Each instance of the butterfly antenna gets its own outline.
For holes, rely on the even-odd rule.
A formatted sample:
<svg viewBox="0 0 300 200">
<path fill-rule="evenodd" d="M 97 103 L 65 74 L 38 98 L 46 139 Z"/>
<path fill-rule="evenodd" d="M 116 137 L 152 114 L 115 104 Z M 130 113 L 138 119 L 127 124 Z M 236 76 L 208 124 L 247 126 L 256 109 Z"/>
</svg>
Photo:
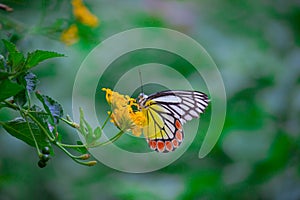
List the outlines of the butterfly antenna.
<svg viewBox="0 0 300 200">
<path fill-rule="evenodd" d="M 142 76 L 140 68 L 139 70 L 138 68 L 140 81 L 141 87 L 141 93 L 145 93 L 143 91 L 143 87 Z"/>
</svg>

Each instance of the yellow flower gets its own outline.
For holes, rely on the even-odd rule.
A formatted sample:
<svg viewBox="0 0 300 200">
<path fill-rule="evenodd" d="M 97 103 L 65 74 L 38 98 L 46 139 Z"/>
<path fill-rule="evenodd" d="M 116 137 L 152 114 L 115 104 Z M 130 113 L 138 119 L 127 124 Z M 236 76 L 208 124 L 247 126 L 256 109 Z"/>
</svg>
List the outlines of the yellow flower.
<svg viewBox="0 0 300 200">
<path fill-rule="evenodd" d="M 146 122 L 146 118 L 145 117 L 141 111 L 135 111 L 133 110 L 133 106 L 138 106 L 135 99 L 131 98 L 130 97 L 126 95 L 122 95 L 107 88 L 102 88 L 102 90 L 106 92 L 106 100 L 111 106 L 112 113 L 109 112 L 111 120 L 120 130 L 127 131 L 131 131 L 133 135 L 138 136 L 140 136 L 142 132 L 142 128 L 143 128 Z"/>
<path fill-rule="evenodd" d="M 81 22 L 81 23 L 91 27 L 96 27 L 99 25 L 99 21 L 97 17 L 90 12 L 87 7 L 83 4 L 82 0 L 72 0 L 73 9 L 73 13 L 77 20 Z"/>
<path fill-rule="evenodd" d="M 79 38 L 78 33 L 78 29 L 76 25 L 74 24 L 72 25 L 67 29 L 63 31 L 60 38 L 62 42 L 63 42 L 67 45 L 71 45 L 77 42 L 78 42 Z"/>
</svg>

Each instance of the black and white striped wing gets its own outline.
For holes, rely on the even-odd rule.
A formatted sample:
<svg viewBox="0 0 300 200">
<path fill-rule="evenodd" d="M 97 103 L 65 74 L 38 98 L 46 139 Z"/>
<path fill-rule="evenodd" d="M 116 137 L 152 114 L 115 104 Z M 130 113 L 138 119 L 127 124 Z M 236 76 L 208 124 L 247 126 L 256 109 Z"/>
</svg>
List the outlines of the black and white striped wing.
<svg viewBox="0 0 300 200">
<path fill-rule="evenodd" d="M 193 119 L 194 118 L 198 118 L 201 113 L 203 113 L 209 102 L 207 95 L 201 92 L 193 91 L 180 91 L 182 90 L 174 91 L 169 91 L 164 91 L 153 94 L 147 97 L 142 102 L 141 100 L 140 105 L 141 109 L 146 117 L 147 121 L 147 125 L 143 129 L 144 134 L 151 149 L 161 152 L 169 152 L 174 150 L 180 145 L 182 141 L 184 136 L 182 126 L 185 122 Z"/>
</svg>

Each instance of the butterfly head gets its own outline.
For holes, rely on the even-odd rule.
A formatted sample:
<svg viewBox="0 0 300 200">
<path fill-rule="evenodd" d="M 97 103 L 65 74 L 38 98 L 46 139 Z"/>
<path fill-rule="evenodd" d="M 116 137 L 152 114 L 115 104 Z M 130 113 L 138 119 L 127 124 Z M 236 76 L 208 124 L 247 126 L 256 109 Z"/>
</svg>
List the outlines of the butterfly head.
<svg viewBox="0 0 300 200">
<path fill-rule="evenodd" d="M 140 93 L 138 97 L 138 103 L 141 108 L 142 108 L 146 107 L 144 106 L 147 98 L 148 96 L 143 93 Z"/>
</svg>

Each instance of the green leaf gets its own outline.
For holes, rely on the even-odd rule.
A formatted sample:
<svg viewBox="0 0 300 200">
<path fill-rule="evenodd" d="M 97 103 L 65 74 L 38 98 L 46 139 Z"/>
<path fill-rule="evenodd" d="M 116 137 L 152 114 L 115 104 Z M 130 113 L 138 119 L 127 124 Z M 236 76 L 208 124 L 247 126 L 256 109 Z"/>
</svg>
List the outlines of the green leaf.
<svg viewBox="0 0 300 200">
<path fill-rule="evenodd" d="M 27 91 L 29 92 L 33 92 L 36 88 L 36 84 L 38 83 L 38 79 L 37 79 L 36 75 L 30 72 L 27 72 L 26 74 L 18 76 L 17 80 L 18 82 L 19 83 L 26 88 L 26 90 L 24 89 L 14 96 L 14 100 L 18 105 L 23 106 L 26 104 L 27 100 L 27 94 L 26 96 Z"/>
<path fill-rule="evenodd" d="M 41 125 L 47 130 L 50 135 L 52 134 L 50 133 L 54 131 L 52 130 L 56 130 L 56 125 L 54 125 L 50 124 L 48 120 L 50 115 L 49 114 L 44 112 L 42 108 L 36 105 L 35 105 L 30 108 L 30 112 L 33 117 L 38 120 Z"/>
<path fill-rule="evenodd" d="M 0 110 L 5 107 L 7 107 L 7 105 L 3 103 L 0 103 Z"/>
<path fill-rule="evenodd" d="M 31 121 L 26 122 L 23 118 L 17 118 L 13 120 L 8 122 L 3 123 L 3 127 L 8 133 L 17 138 L 23 141 L 29 145 L 35 147 L 34 139 L 33 138 L 31 132 L 31 130 L 36 140 L 39 147 L 41 148 L 45 146 L 50 146 L 46 136 L 40 129 L 37 124 Z"/>
<path fill-rule="evenodd" d="M 88 153 L 87 149 L 84 147 L 79 147 L 75 148 L 75 150 L 82 154 L 84 154 Z M 77 141 L 77 145 L 82 145 L 84 144 L 80 141 Z"/>
<path fill-rule="evenodd" d="M 8 79 L 9 75 L 9 73 L 4 71 L 0 71 L 0 81 L 3 80 Z"/>
<path fill-rule="evenodd" d="M 42 95 L 37 92 L 36 93 L 36 97 L 40 100 L 44 107 L 45 111 L 49 114 L 50 114 L 52 124 L 57 124 L 58 122 L 58 118 L 63 116 L 63 109 L 61 105 L 50 97 L 46 95 Z"/>
<path fill-rule="evenodd" d="M 17 105 L 21 106 L 21 107 L 25 105 L 27 101 L 26 94 L 26 90 L 24 89 L 22 90 L 17 94 L 13 97 L 14 101 Z"/>
<path fill-rule="evenodd" d="M 56 125 L 49 122 L 49 117 L 52 116 L 47 113 L 40 107 L 36 105 L 35 105 L 30 108 L 30 113 L 33 118 L 37 120 L 39 124 L 43 127 L 46 132 L 47 130 L 48 135 L 54 136 L 53 135 L 54 131 L 56 134 L 57 127 Z"/>
<path fill-rule="evenodd" d="M 24 64 L 25 59 L 22 53 L 18 51 L 18 50 L 14 44 L 8 41 L 3 39 L 4 40 L 2 40 L 9 54 L 8 56 L 8 60 L 9 64 L 13 67 L 13 71 L 15 71 L 16 68 Z"/>
<path fill-rule="evenodd" d="M 80 127 L 79 130 L 83 137 L 84 136 L 86 139 L 86 135 L 87 133 L 85 127 L 85 125 L 84 120 L 85 122 L 83 110 L 80 108 L 80 125 L 79 123 Z"/>
<path fill-rule="evenodd" d="M 1 82 L 0 83 L 0 89 L 1 87 L 0 94 L 0 101 L 2 101 L 17 94 L 23 89 L 25 88 L 23 87 L 22 86 L 7 79 L 8 80 L 5 80 Z"/>
<path fill-rule="evenodd" d="M 5 59 L 3 55 L 1 53 L 0 55 L 0 69 L 3 69 L 1 70 L 5 69 Z"/>
<path fill-rule="evenodd" d="M 102 131 L 100 127 L 97 127 L 94 131 L 94 139 L 97 140 L 101 137 L 102 133 Z"/>
<path fill-rule="evenodd" d="M 40 50 L 36 50 L 36 51 L 28 53 L 25 66 L 28 70 L 29 69 L 37 65 L 41 62 L 48 59 L 58 57 L 62 57 L 65 55 L 55 52 L 46 51 Z"/>
<path fill-rule="evenodd" d="M 101 136 L 102 135 L 102 131 L 100 127 L 95 128 L 94 132 L 93 130 L 89 123 L 85 120 L 83 111 L 80 107 L 80 126 L 79 130 L 84 137 L 88 147 L 90 145 L 92 144 L 98 140 Z"/>
</svg>

